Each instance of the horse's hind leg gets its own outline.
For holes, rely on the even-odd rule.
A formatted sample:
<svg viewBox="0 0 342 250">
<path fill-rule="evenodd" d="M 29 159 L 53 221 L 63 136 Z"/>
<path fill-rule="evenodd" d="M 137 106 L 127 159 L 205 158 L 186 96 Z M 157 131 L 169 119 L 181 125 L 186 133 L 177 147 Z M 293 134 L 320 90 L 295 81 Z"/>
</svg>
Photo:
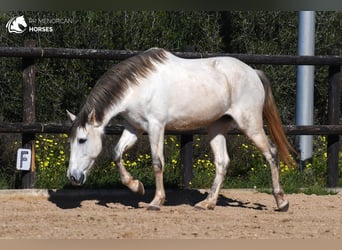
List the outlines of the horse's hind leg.
<svg viewBox="0 0 342 250">
<path fill-rule="evenodd" d="M 134 180 L 130 173 L 127 171 L 123 163 L 122 157 L 125 151 L 131 147 L 135 144 L 138 138 L 138 135 L 136 130 L 128 126 L 127 125 L 121 136 L 119 141 L 115 147 L 114 150 L 114 160 L 117 166 L 120 176 L 122 183 L 128 187 L 132 191 L 140 194 L 144 194 L 145 190 L 143 184 L 138 180 Z"/>
<path fill-rule="evenodd" d="M 261 151 L 268 162 L 270 166 L 272 177 L 272 184 L 273 194 L 279 211 L 287 211 L 289 207 L 289 202 L 284 199 L 284 192 L 280 184 L 279 177 L 279 168 L 278 153 L 277 149 L 273 143 L 269 141 L 266 135 L 262 126 L 262 118 L 258 120 L 255 116 L 254 119 L 243 119 L 245 123 L 239 123 L 239 119 L 236 120 L 241 129 Z M 257 115 L 257 112 L 253 113 Z"/>
<path fill-rule="evenodd" d="M 257 146 L 262 152 L 264 156 L 268 162 L 270 166 L 272 177 L 272 182 L 273 194 L 279 211 L 287 211 L 289 206 L 289 202 L 288 201 L 284 199 L 284 192 L 280 184 L 279 177 L 279 168 L 278 153 L 276 148 L 268 139 L 265 134 L 263 130 L 259 131 L 261 132 L 249 136 L 251 139 Z"/>
<path fill-rule="evenodd" d="M 221 120 L 217 121 L 208 128 L 208 132 L 210 143 L 210 145 L 214 155 L 214 162 L 216 170 L 216 175 L 209 194 L 206 199 L 196 204 L 195 207 L 201 209 L 214 209 L 216 205 L 220 189 L 224 180 L 227 171 L 227 167 L 229 163 L 229 157 L 227 151 L 225 133 L 227 132 L 231 119 L 222 118 Z"/>
</svg>

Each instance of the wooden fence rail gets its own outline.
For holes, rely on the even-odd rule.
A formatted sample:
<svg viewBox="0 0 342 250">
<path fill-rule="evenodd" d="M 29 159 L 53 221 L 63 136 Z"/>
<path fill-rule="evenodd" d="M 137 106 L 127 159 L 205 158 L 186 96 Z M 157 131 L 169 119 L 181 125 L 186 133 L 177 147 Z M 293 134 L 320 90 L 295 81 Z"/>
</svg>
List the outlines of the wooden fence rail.
<svg viewBox="0 0 342 250">
<path fill-rule="evenodd" d="M 51 123 L 41 123 L 37 122 L 31 123 L 16 123 L 0 122 L 0 133 L 32 133 L 36 134 L 43 133 L 69 133 L 71 128 L 71 124 Z M 284 130 L 287 135 L 334 135 L 334 136 L 342 134 L 342 125 L 307 125 L 303 126 L 289 125 L 283 125 Z M 197 130 L 181 131 L 175 131 L 169 130 L 164 133 L 171 135 L 194 135 L 192 134 L 207 135 L 207 129 L 195 129 Z M 123 133 L 124 125 L 110 125 L 105 128 L 105 134 L 110 135 L 115 135 Z M 235 135 L 242 134 L 238 129 L 234 129 L 230 131 L 229 130 L 228 134 Z M 267 133 L 268 130 L 267 125 L 264 128 Z"/>
<path fill-rule="evenodd" d="M 46 123 L 40 123 L 35 121 L 35 74 L 34 65 L 37 58 L 91 59 L 112 60 L 123 60 L 142 52 L 139 51 L 107 50 L 87 49 L 55 48 L 36 48 L 34 40 L 25 41 L 25 47 L 0 47 L 0 57 L 15 57 L 22 58 L 23 64 L 23 102 L 24 106 L 22 123 L 0 123 L 0 133 L 22 133 L 23 146 L 28 147 L 32 147 L 35 133 L 68 133 L 70 126 L 66 124 Z M 279 55 L 275 56 L 265 55 L 256 55 L 217 53 L 175 52 L 173 53 L 184 58 L 201 58 L 219 56 L 230 56 L 235 57 L 249 64 L 293 65 L 329 65 L 328 121 L 328 125 L 299 126 L 291 125 L 283 126 L 288 135 L 328 135 L 328 159 L 327 164 L 328 174 L 327 185 L 335 188 L 338 184 L 338 165 L 340 141 L 340 136 L 342 133 L 342 125 L 339 125 L 340 111 L 340 86 L 341 80 L 340 67 L 342 64 L 342 56 L 295 56 Z M 183 185 L 187 186 L 192 177 L 192 142 L 194 134 L 207 134 L 205 129 L 181 132 L 166 131 L 169 134 L 177 134 L 181 135 L 181 163 L 183 171 Z M 105 134 L 120 134 L 122 131 L 122 126 L 106 126 Z M 28 178 L 24 178 L 22 187 L 31 187 L 32 183 L 31 173 L 27 173 Z M 238 134 L 239 130 L 232 130 L 230 134 Z"/>
<path fill-rule="evenodd" d="M 76 59 L 86 59 L 119 60 L 123 60 L 142 52 L 140 51 L 114 50 L 87 49 L 55 48 L 20 47 L 0 47 L 0 57 L 38 58 L 53 58 Z M 252 55 L 244 54 L 222 53 L 210 53 L 188 52 L 172 52 L 176 55 L 185 58 L 201 58 L 223 56 L 229 56 L 237 58 L 249 64 L 259 64 L 282 65 L 342 65 L 342 56 L 304 56 L 282 55 Z"/>
</svg>

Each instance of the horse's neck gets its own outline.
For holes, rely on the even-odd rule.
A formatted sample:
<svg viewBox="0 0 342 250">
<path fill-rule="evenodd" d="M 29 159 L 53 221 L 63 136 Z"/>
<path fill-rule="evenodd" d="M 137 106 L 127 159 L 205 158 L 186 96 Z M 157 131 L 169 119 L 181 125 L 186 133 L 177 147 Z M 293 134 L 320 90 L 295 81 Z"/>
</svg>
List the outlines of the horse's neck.
<svg viewBox="0 0 342 250">
<path fill-rule="evenodd" d="M 111 119 L 115 117 L 120 113 L 124 110 L 123 109 L 122 105 L 116 105 L 112 107 L 107 110 L 106 114 L 105 114 L 102 122 L 102 126 L 107 126 L 107 125 L 110 121 Z"/>
</svg>

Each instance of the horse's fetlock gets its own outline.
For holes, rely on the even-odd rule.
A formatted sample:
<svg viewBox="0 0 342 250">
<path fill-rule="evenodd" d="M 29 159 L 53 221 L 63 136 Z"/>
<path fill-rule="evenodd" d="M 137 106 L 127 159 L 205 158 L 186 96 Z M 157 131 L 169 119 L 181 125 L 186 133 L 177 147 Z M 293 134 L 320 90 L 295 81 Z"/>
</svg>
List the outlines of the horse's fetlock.
<svg viewBox="0 0 342 250">
<path fill-rule="evenodd" d="M 277 197 L 281 196 L 280 197 L 284 196 L 284 191 L 281 189 L 273 189 L 272 192 L 274 196 L 279 196 Z"/>
</svg>

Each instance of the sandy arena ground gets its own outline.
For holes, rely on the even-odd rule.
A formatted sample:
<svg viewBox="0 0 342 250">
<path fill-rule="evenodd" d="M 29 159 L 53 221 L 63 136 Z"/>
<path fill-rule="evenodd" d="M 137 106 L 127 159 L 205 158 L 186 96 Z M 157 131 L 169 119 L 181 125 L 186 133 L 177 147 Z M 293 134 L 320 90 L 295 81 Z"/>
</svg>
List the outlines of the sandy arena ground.
<svg viewBox="0 0 342 250">
<path fill-rule="evenodd" d="M 277 239 L 342 239 L 342 194 L 322 196 L 298 194 L 286 195 L 291 204 L 288 212 L 274 212 L 275 202 L 271 195 L 248 190 L 222 190 L 217 208 L 211 211 L 194 210 L 193 205 L 207 196 L 205 190 L 167 190 L 167 201 L 160 211 L 147 211 L 146 206 L 153 196 L 153 190 L 148 190 L 143 197 L 132 193 L 127 190 L 97 191 L 89 191 L 85 192 L 80 190 L 54 191 L 35 190 L 19 191 L 1 190 L 0 195 L 0 239 L 142 239 Z"/>
</svg>

